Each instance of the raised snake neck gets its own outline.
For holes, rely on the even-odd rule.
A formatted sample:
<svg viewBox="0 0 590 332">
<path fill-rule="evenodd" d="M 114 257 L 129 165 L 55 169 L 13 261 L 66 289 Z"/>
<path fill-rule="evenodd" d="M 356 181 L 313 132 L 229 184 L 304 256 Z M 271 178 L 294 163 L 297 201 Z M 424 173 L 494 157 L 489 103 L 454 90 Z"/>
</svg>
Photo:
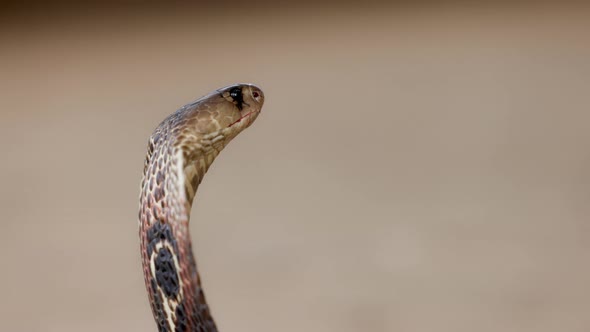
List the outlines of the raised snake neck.
<svg viewBox="0 0 590 332">
<path fill-rule="evenodd" d="M 139 231 L 144 278 L 153 314 L 160 332 L 182 332 L 186 331 L 213 332 L 217 330 L 204 295 L 192 248 L 188 225 L 192 203 L 198 186 L 206 172 L 220 151 L 238 134 L 252 123 L 258 115 L 264 102 L 264 95 L 258 87 L 250 84 L 237 84 L 220 89 L 178 110 L 163 121 L 150 136 L 141 185 L 139 216 Z"/>
</svg>

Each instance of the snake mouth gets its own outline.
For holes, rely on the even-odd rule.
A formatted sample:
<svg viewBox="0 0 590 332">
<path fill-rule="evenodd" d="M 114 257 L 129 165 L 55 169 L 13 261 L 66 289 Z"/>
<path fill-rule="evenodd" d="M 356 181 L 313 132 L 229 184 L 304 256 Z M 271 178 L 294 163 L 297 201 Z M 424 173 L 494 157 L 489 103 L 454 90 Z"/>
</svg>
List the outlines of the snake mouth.
<svg viewBox="0 0 590 332">
<path fill-rule="evenodd" d="M 243 115 L 238 119 L 229 125 L 228 128 L 231 127 L 236 124 L 256 113 L 258 113 L 261 111 L 251 111 Z"/>
</svg>

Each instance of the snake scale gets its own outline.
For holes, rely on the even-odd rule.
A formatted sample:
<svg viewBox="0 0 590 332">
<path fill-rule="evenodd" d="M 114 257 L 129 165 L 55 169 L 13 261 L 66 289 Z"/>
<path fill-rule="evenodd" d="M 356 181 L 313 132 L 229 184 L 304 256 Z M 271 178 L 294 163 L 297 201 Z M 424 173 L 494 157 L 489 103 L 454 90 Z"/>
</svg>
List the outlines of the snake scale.
<svg viewBox="0 0 590 332">
<path fill-rule="evenodd" d="M 140 190 L 139 225 L 140 246 L 144 278 L 153 315 L 160 332 L 213 332 L 217 329 L 204 295 L 192 248 L 189 230 L 190 211 L 197 188 L 211 164 L 224 147 L 243 130 L 250 126 L 260 113 L 265 98 L 261 89 L 251 84 L 236 84 L 215 91 L 179 109 L 164 120 L 155 130 L 149 140 Z"/>
</svg>

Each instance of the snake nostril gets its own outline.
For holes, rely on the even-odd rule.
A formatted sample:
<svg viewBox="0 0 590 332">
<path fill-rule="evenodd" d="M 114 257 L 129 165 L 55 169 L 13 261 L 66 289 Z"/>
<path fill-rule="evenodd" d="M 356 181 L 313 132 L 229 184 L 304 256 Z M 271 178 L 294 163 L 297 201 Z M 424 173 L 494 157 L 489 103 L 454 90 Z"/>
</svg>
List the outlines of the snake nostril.
<svg viewBox="0 0 590 332">
<path fill-rule="evenodd" d="M 252 94 L 254 98 L 258 98 L 260 96 L 259 92 L 256 91 L 255 90 Z"/>
</svg>

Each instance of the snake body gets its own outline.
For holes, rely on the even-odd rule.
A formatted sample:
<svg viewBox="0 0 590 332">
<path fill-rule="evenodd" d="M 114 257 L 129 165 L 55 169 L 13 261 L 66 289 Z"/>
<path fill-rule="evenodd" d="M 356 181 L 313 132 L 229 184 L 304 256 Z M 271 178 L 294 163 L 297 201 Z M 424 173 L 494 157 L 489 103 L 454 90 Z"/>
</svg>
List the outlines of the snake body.
<svg viewBox="0 0 590 332">
<path fill-rule="evenodd" d="M 181 108 L 165 119 L 155 130 L 149 140 L 141 185 L 139 216 L 139 233 L 143 272 L 152 312 L 160 332 L 181 332 L 188 331 L 211 332 L 218 331 L 204 295 L 192 248 L 189 232 L 190 211 L 197 188 L 206 172 L 216 157 L 227 144 L 256 119 L 262 108 L 264 96 L 260 88 L 250 84 L 237 84 L 220 89 Z"/>
</svg>

